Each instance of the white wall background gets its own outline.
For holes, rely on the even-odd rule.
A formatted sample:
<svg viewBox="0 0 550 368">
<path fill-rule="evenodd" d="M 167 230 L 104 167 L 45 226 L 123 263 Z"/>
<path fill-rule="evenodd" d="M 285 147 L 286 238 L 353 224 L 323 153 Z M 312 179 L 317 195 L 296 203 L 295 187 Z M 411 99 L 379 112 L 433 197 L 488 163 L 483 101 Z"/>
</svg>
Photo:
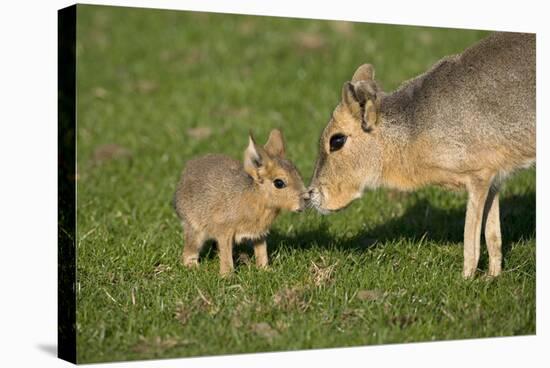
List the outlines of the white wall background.
<svg viewBox="0 0 550 368">
<path fill-rule="evenodd" d="M 0 367 L 47 367 L 70 366 L 55 357 L 57 327 L 56 314 L 57 270 L 56 266 L 57 248 L 57 198 L 57 9 L 70 5 L 68 1 L 49 0 L 45 1 L 3 1 L 0 6 L 0 321 Z M 119 0 L 115 1 L 89 1 L 95 4 L 102 4 L 330 19 L 467 28 L 493 29 L 537 32 L 538 121 L 537 268 L 537 336 L 381 346 L 282 353 L 277 353 L 110 364 L 114 367 L 182 367 L 252 366 L 275 367 L 300 364 L 323 367 L 344 365 L 450 367 L 478 366 L 493 367 L 550 366 L 549 339 L 548 270 L 548 225 L 544 225 L 548 200 L 549 134 L 549 23 L 544 1 L 480 1 L 464 0 L 459 2 L 429 1 L 354 1 L 340 0 L 331 2 L 274 0 L 238 1 L 189 0 L 171 1 Z"/>
</svg>

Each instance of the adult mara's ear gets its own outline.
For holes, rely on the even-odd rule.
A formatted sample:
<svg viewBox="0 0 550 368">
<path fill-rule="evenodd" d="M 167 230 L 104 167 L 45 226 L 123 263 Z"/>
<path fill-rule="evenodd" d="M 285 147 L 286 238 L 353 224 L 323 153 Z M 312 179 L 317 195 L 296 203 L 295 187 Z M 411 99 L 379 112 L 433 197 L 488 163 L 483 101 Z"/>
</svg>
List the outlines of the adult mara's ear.
<svg viewBox="0 0 550 368">
<path fill-rule="evenodd" d="M 345 82 L 342 88 L 342 104 L 350 111 L 352 115 L 361 120 L 362 112 L 361 105 L 361 101 L 359 100 L 359 96 L 357 96 L 354 85 L 350 81 Z"/>
<path fill-rule="evenodd" d="M 269 155 L 284 158 L 285 154 L 285 148 L 284 139 L 281 131 L 277 129 L 273 129 L 270 133 L 267 143 L 263 146 L 265 150 Z"/>
<path fill-rule="evenodd" d="M 256 181 L 260 183 L 263 182 L 263 175 L 265 171 L 265 167 L 270 159 L 268 155 L 262 147 L 256 144 L 254 139 L 251 133 L 249 135 L 249 142 L 247 147 L 244 153 L 244 170 Z"/>
<path fill-rule="evenodd" d="M 378 86 L 374 80 L 361 80 L 354 82 L 346 82 L 343 87 L 342 94 L 342 102 L 348 109 L 361 123 L 362 129 L 366 132 L 370 132 L 373 127 L 377 125 L 378 117 L 378 111 L 380 102 Z"/>
<path fill-rule="evenodd" d="M 377 125 L 378 119 L 378 113 L 380 102 L 380 93 L 377 83 L 373 80 L 362 80 L 354 83 L 356 94 L 361 102 L 362 109 L 362 129 L 365 131 L 370 131 L 373 127 Z"/>
</svg>

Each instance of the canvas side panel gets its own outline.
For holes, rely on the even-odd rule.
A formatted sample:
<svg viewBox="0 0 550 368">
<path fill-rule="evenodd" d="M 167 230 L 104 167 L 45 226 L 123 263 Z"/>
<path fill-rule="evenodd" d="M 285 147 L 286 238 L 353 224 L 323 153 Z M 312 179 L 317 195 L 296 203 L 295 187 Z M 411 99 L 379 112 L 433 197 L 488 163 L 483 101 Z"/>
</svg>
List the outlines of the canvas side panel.
<svg viewBox="0 0 550 368">
<path fill-rule="evenodd" d="M 77 7 L 75 5 L 59 10 L 58 15 L 58 354 L 60 358 L 76 364 L 76 233 L 76 141 L 76 23 Z"/>
</svg>

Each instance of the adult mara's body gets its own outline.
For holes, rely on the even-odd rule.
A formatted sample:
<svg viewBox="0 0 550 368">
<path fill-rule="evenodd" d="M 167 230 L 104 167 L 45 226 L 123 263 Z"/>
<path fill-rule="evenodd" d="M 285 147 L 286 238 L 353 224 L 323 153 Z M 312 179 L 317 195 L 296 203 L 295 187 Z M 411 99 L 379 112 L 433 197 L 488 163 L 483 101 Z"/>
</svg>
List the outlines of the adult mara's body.
<svg viewBox="0 0 550 368">
<path fill-rule="evenodd" d="M 311 203 L 322 213 L 342 209 L 368 189 L 382 186 L 405 190 L 412 190 L 428 185 L 439 185 L 452 189 L 466 189 L 468 196 L 464 235 L 464 261 L 463 276 L 468 277 L 475 275 L 480 253 L 480 239 L 482 223 L 485 218 L 485 237 L 489 254 L 489 275 L 496 276 L 501 272 L 502 259 L 498 193 L 500 184 L 513 171 L 533 165 L 536 157 L 535 98 L 535 34 L 495 33 L 459 54 L 443 58 L 425 73 L 405 83 L 393 93 L 383 93 L 374 79 L 374 68 L 367 64 L 358 68 L 351 81 L 344 84 L 341 103 L 337 106 L 320 139 L 319 154 L 310 189 Z"/>
</svg>

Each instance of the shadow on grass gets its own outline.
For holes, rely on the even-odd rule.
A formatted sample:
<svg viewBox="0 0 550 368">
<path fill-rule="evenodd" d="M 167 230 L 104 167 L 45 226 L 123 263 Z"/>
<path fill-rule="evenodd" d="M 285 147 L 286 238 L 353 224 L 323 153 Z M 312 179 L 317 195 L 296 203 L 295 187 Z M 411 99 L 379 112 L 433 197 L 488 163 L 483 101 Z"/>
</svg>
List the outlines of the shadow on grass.
<svg viewBox="0 0 550 368">
<path fill-rule="evenodd" d="M 462 246 L 465 215 L 465 205 L 460 209 L 447 210 L 435 207 L 426 199 L 421 199 L 407 209 L 403 215 L 392 219 L 367 231 L 358 233 L 350 237 L 337 237 L 329 231 L 330 216 L 324 216 L 317 227 L 304 230 L 299 230 L 294 234 L 289 235 L 273 230 L 268 237 L 268 250 L 270 258 L 282 248 L 290 244 L 295 248 L 303 250 L 315 248 L 335 249 L 347 252 L 364 252 L 389 242 L 399 241 L 416 242 L 422 240 L 446 245 L 454 243 L 458 246 Z M 513 195 L 500 199 L 500 213 L 503 242 L 503 258 L 505 259 L 513 243 L 522 240 L 529 240 L 535 238 L 536 228 L 536 193 L 532 192 L 522 195 Z M 253 250 L 250 243 L 245 242 L 235 246 L 233 254 L 236 267 L 240 264 L 239 256 L 242 252 L 253 256 Z M 204 246 L 201 252 L 201 259 L 211 259 L 217 257 L 217 247 L 215 241 L 208 241 Z M 480 268 L 487 268 L 487 256 L 485 250 L 480 260 Z M 482 234 L 482 248 L 484 240 Z"/>
<path fill-rule="evenodd" d="M 348 238 L 334 236 L 328 229 L 329 216 L 325 218 L 317 228 L 299 232 L 290 236 L 276 232 L 270 233 L 270 252 L 275 252 L 286 243 L 301 249 L 316 247 L 336 249 L 347 251 L 364 251 L 387 242 L 402 240 L 415 242 L 423 238 L 427 241 L 446 244 L 453 243 L 462 244 L 465 216 L 465 207 L 460 209 L 448 210 L 435 207 L 424 198 L 413 205 L 401 216 L 390 220 L 376 227 Z M 511 244 L 523 239 L 528 240 L 535 237 L 536 227 L 535 217 L 536 211 L 536 196 L 535 191 L 524 195 L 513 195 L 500 199 L 500 213 L 503 242 L 503 256 L 510 250 Z"/>
</svg>

